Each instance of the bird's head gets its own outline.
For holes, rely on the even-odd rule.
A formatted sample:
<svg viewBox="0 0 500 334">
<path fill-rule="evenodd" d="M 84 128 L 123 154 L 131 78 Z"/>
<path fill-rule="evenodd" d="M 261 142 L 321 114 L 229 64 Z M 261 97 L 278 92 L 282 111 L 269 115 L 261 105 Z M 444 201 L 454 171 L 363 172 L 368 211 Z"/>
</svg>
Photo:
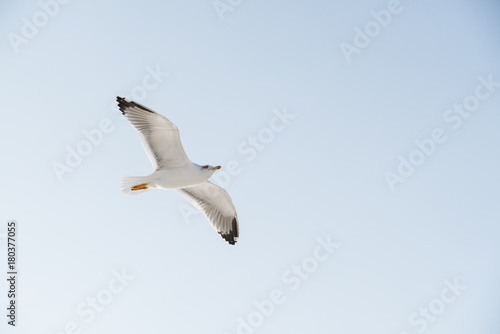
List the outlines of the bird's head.
<svg viewBox="0 0 500 334">
<path fill-rule="evenodd" d="M 216 167 L 209 165 L 203 165 L 205 166 L 201 166 L 202 171 L 206 171 L 208 173 L 212 174 L 216 171 L 222 168 L 220 167 L 222 166 L 214 166 Z"/>
</svg>

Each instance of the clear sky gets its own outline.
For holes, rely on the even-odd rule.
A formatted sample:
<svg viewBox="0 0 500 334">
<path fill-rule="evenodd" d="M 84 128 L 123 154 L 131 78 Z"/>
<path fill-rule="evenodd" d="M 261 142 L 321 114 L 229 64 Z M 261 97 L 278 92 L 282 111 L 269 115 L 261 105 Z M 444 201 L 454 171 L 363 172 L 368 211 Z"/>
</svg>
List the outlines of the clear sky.
<svg viewBox="0 0 500 334">
<path fill-rule="evenodd" d="M 346 334 L 499 333 L 500 301 L 499 125 L 500 121 L 500 7 L 495 0 L 431 1 L 427 0 L 339 1 L 115 1 L 44 0 L 23 2 L 3 1 L 0 5 L 0 87 L 2 102 L 0 216 L 1 268 L 6 272 L 7 222 L 18 221 L 17 249 L 16 328 L 7 325 L 6 310 L 1 317 L 1 334 L 118 333 L 341 333 Z M 225 243 L 200 213 L 174 191 L 154 190 L 140 196 L 127 196 L 119 191 L 121 175 L 146 175 L 153 171 L 136 133 L 115 107 L 116 95 L 133 99 L 163 114 L 178 126 L 187 155 L 198 164 L 222 165 L 213 180 L 228 190 L 238 211 L 241 237 L 235 247 Z M 9 304 L 7 280 L 0 281 L 2 310 Z"/>
</svg>

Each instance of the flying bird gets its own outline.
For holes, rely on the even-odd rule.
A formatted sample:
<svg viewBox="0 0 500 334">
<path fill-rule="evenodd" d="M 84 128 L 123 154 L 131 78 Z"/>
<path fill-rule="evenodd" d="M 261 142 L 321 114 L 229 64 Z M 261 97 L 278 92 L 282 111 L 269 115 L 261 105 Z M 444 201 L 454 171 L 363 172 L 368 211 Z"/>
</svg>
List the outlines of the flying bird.
<svg viewBox="0 0 500 334">
<path fill-rule="evenodd" d="M 205 215 L 215 229 L 229 244 L 234 245 L 239 237 L 239 225 L 236 210 L 230 197 L 225 190 L 210 182 L 208 180 L 221 166 L 199 165 L 191 162 L 184 150 L 181 142 L 178 128 L 165 117 L 138 103 L 121 97 L 117 97 L 118 106 L 122 113 L 137 130 L 143 146 L 154 168 L 154 172 L 146 176 L 123 176 L 121 183 L 121 189 L 124 193 L 134 195 L 144 193 L 152 189 L 173 189 L 177 191 Z"/>
</svg>

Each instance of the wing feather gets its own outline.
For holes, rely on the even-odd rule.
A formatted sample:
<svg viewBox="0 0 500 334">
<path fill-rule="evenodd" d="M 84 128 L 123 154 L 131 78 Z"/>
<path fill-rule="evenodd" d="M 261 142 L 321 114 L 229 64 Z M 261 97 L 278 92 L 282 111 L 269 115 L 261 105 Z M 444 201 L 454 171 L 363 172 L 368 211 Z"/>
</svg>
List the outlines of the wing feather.
<svg viewBox="0 0 500 334">
<path fill-rule="evenodd" d="M 191 163 L 184 150 L 180 138 L 178 128 L 170 121 L 165 117 L 146 107 L 138 103 L 121 97 L 117 97 L 118 105 L 123 114 L 137 130 L 143 146 L 155 170 L 160 169 L 169 169 L 181 167 Z"/>
<path fill-rule="evenodd" d="M 177 190 L 180 194 L 188 200 L 205 215 L 217 232 L 229 243 L 233 245 L 235 244 L 239 236 L 239 225 L 236 210 L 232 201 L 228 193 L 223 189 L 208 181 L 206 181 L 198 185 L 186 188 L 178 189 Z"/>
</svg>

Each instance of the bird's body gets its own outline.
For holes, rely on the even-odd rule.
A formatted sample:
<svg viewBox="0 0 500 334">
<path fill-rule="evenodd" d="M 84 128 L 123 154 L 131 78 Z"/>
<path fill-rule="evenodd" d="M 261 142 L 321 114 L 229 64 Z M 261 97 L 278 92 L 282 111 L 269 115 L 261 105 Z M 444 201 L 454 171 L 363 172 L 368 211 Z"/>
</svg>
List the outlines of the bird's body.
<svg viewBox="0 0 500 334">
<path fill-rule="evenodd" d="M 148 189 L 152 189 L 156 188 L 161 189 L 179 189 L 193 186 L 206 181 L 211 177 L 212 173 L 208 173 L 200 169 L 202 167 L 193 163 L 192 163 L 187 165 L 170 169 L 160 169 L 155 171 L 151 174 L 143 177 L 142 182 L 137 184 L 147 184 Z M 133 192 L 132 188 L 135 184 L 130 187 L 130 190 L 125 184 L 122 190 L 127 193 Z M 133 184 L 141 181 L 134 180 Z"/>
<path fill-rule="evenodd" d="M 167 189 L 176 189 L 190 187 L 199 184 L 208 180 L 212 175 L 212 173 L 208 173 L 202 170 L 200 166 L 193 163 L 189 165 L 182 167 L 171 169 L 167 169 L 159 170 L 153 173 L 154 177 L 158 177 L 156 184 L 158 188 Z"/>
<path fill-rule="evenodd" d="M 155 169 L 153 173 L 147 176 L 126 176 L 122 178 L 121 190 L 125 193 L 134 195 L 143 193 L 153 189 L 172 189 L 176 190 L 196 207 L 204 213 L 218 233 L 231 244 L 235 244 L 239 235 L 239 226 L 236 211 L 231 199 L 225 190 L 207 181 L 220 166 L 215 167 L 207 165 L 201 166 L 190 161 L 183 149 L 177 127 L 165 117 L 133 101 L 117 97 L 119 107 L 122 112 L 137 130 L 142 143 Z"/>
</svg>

